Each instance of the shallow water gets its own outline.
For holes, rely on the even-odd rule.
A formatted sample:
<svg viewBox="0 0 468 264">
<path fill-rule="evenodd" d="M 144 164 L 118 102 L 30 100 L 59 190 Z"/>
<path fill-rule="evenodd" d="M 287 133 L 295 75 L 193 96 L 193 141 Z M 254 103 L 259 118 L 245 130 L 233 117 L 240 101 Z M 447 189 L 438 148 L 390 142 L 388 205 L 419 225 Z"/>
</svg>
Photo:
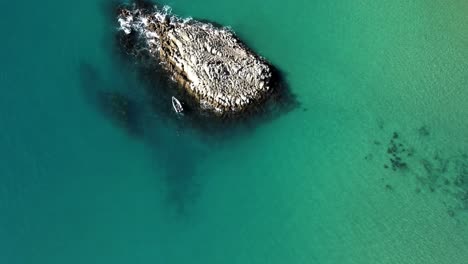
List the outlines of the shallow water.
<svg viewBox="0 0 468 264">
<path fill-rule="evenodd" d="M 174 0 L 166 3 L 180 16 L 208 19 L 229 26 L 253 48 L 283 71 L 292 93 L 296 94 L 300 107 L 259 125 L 244 127 L 221 138 L 184 126 L 157 97 L 148 96 L 148 88 L 131 66 L 120 64 L 112 50 L 114 25 L 110 24 L 107 2 L 86 0 L 72 3 L 49 0 L 39 3 L 7 2 L 0 20 L 4 33 L 0 46 L 0 86 L 3 92 L 0 98 L 0 263 L 9 263 L 401 263 L 464 263 L 468 257 L 468 120 L 468 48 L 468 5 L 463 1 L 377 1 L 293 2 L 239 0 L 234 2 Z"/>
</svg>

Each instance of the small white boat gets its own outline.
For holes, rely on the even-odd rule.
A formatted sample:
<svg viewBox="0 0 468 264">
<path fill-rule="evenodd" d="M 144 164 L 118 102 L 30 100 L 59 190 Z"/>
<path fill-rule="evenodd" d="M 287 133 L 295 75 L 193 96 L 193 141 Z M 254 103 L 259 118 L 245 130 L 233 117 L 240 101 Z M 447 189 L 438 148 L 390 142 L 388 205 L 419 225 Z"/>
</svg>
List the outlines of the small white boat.
<svg viewBox="0 0 468 264">
<path fill-rule="evenodd" d="M 182 114 L 183 110 L 183 109 L 182 105 L 178 99 L 173 96 L 172 97 L 172 104 L 174 111 L 178 114 Z"/>
</svg>

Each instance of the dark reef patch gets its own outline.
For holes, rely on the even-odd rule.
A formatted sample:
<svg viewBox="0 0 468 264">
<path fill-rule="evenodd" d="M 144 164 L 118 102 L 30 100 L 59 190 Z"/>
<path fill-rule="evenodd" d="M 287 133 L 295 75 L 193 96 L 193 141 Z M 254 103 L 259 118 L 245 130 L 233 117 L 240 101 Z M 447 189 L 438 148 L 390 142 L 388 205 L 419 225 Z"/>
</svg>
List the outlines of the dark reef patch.
<svg viewBox="0 0 468 264">
<path fill-rule="evenodd" d="M 453 150 L 453 153 L 444 152 L 431 141 L 429 126 L 422 126 L 412 131 L 416 131 L 415 135 L 407 135 L 410 138 L 418 138 L 422 142 L 418 142 L 417 147 L 407 143 L 406 135 L 397 131 L 386 132 L 388 135 L 386 141 L 389 142 L 385 145 L 375 143 L 377 142 L 381 143 L 382 139 L 373 140 L 371 146 L 376 149 L 376 153 L 372 153 L 367 156 L 382 157 L 387 162 L 378 164 L 383 171 L 383 175 L 394 176 L 398 176 L 398 178 L 392 177 L 392 182 L 396 180 L 406 181 L 409 185 L 408 177 L 413 178 L 417 184 L 414 188 L 416 194 L 433 195 L 443 203 L 447 208 L 447 214 L 451 217 L 457 217 L 461 212 L 468 213 L 468 156 L 466 152 Z M 391 179 L 384 177 L 384 189 L 388 191 L 396 189 L 388 182 Z M 382 121 L 377 121 L 377 128 L 382 131 L 386 130 Z M 369 162 L 376 162 L 377 158 L 371 159 L 365 158 Z M 384 150 L 381 146 L 385 146 Z"/>
<path fill-rule="evenodd" d="M 421 126 L 418 130 L 418 132 L 419 136 L 424 137 L 426 137 L 430 135 L 430 132 L 428 127 L 426 126 Z"/>
<path fill-rule="evenodd" d="M 141 134 L 139 123 L 137 120 L 138 116 L 136 103 L 128 97 L 120 93 L 116 92 L 98 92 L 98 103 L 102 110 L 104 114 L 110 117 L 114 123 L 123 128 L 131 135 L 137 135 Z"/>
<path fill-rule="evenodd" d="M 139 121 L 140 116 L 138 105 L 128 96 L 120 92 L 110 89 L 97 70 L 91 65 L 83 62 L 79 67 L 79 75 L 83 93 L 84 96 L 87 101 L 104 116 L 108 118 L 112 123 L 125 130 L 129 135 L 138 136 L 141 134 L 141 129 Z"/>
<path fill-rule="evenodd" d="M 407 150 L 399 138 L 399 134 L 397 132 L 393 132 L 393 134 L 390 140 L 389 141 L 387 149 L 387 153 L 389 158 L 389 164 L 391 165 L 384 164 L 384 167 L 389 168 L 390 168 L 394 171 L 407 169 L 407 164 L 403 159 L 404 155 L 406 154 Z"/>
<path fill-rule="evenodd" d="M 168 194 L 166 197 L 168 203 L 171 207 L 175 209 L 178 214 L 185 214 L 190 211 L 189 207 L 194 203 L 199 194 L 200 188 L 197 183 L 196 179 L 194 179 L 194 172 L 196 169 L 196 164 L 190 161 L 188 163 L 184 160 L 180 160 L 179 163 L 182 164 L 183 162 L 183 166 L 177 166 L 168 171 L 165 175 L 165 180 L 169 189 Z"/>
</svg>

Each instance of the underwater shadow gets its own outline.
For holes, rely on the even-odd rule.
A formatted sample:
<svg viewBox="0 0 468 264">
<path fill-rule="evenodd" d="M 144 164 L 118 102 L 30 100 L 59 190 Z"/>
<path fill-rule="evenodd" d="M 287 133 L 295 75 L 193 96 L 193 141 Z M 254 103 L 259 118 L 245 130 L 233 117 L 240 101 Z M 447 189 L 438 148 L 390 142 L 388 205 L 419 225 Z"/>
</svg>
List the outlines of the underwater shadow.
<svg viewBox="0 0 468 264">
<path fill-rule="evenodd" d="M 205 158 L 205 152 L 190 144 L 191 137 L 176 132 L 177 127 L 163 118 L 148 114 L 151 110 L 152 101 L 141 98 L 135 98 L 135 95 L 126 93 L 127 89 L 105 79 L 101 73 L 91 64 L 84 62 L 77 67 L 83 96 L 86 102 L 102 116 L 117 128 L 123 131 L 131 138 L 142 142 L 158 155 L 153 156 L 155 162 L 161 165 L 164 169 L 165 174 L 156 173 L 167 188 L 165 202 L 179 215 L 185 215 L 190 211 L 190 207 L 196 200 L 200 192 L 196 170 L 196 164 Z"/>
</svg>

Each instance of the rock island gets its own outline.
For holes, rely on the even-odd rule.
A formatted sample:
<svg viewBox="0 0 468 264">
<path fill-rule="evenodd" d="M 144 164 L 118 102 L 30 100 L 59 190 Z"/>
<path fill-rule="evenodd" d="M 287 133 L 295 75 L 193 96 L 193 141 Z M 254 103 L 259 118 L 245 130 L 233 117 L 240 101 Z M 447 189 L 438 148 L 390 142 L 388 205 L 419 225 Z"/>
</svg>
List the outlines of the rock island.
<svg viewBox="0 0 468 264">
<path fill-rule="evenodd" d="M 150 9 L 135 6 L 121 8 L 118 15 L 119 27 L 126 34 L 136 33 L 148 51 L 163 67 L 168 73 L 170 77 L 188 92 L 201 109 L 208 110 L 219 115 L 242 112 L 252 106 L 260 104 L 266 99 L 272 90 L 273 69 L 267 61 L 254 53 L 243 43 L 239 40 L 231 30 L 211 24 L 191 19 L 184 19 L 171 15 L 167 7 L 160 10 L 156 7 Z"/>
</svg>

